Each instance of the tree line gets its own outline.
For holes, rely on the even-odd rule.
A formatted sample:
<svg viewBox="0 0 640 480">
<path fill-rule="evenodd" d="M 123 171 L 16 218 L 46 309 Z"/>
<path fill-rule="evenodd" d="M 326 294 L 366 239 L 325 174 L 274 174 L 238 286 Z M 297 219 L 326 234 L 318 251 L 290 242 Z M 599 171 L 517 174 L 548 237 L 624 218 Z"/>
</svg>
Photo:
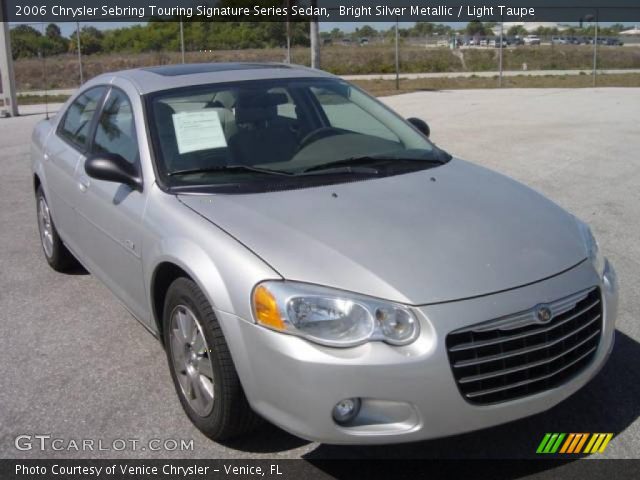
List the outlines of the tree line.
<svg viewBox="0 0 640 480">
<path fill-rule="evenodd" d="M 87 55 L 103 53 L 135 53 L 168 50 L 180 50 L 179 22 L 159 21 L 113 29 L 100 30 L 90 25 L 80 27 L 80 52 Z M 185 22 L 184 27 L 185 50 L 192 51 L 211 49 L 239 49 L 283 46 L 286 42 L 286 24 L 281 22 Z M 14 59 L 54 55 L 77 52 L 77 32 L 73 31 L 68 38 L 62 35 L 59 27 L 52 23 L 45 28 L 44 32 L 28 25 L 19 25 L 11 29 L 12 54 Z M 292 43 L 299 45 L 309 45 L 308 25 L 294 22 L 291 26 Z"/>
</svg>

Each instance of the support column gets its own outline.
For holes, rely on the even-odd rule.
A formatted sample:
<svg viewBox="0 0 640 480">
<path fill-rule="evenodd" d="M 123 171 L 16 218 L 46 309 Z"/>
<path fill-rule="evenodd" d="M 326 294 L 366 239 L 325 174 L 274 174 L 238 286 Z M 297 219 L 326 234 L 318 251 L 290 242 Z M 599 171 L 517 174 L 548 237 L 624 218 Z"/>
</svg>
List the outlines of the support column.
<svg viewBox="0 0 640 480">
<path fill-rule="evenodd" d="M 4 101 L 4 106 L 2 109 L 12 116 L 18 116 L 18 107 L 16 99 L 15 79 L 14 75 L 9 26 L 8 22 L 1 22 L 0 35 L 0 74 L 2 78 L 2 98 Z"/>
</svg>

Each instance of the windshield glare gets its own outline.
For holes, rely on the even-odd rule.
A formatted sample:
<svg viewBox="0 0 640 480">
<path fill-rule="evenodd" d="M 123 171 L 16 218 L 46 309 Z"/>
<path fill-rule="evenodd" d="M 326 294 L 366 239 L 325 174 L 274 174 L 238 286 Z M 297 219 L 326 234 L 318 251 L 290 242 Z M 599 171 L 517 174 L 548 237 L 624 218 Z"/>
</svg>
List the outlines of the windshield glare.
<svg viewBox="0 0 640 480">
<path fill-rule="evenodd" d="M 423 136 L 376 100 L 346 82 L 335 79 L 284 79 L 240 82 L 184 88 L 152 95 L 149 99 L 151 131 L 158 169 L 168 186 L 213 186 L 228 183 L 273 182 L 267 171 L 276 171 L 288 178 L 301 178 L 306 170 L 322 170 L 322 166 L 364 157 L 376 157 L 377 162 L 387 162 L 386 174 L 393 174 L 393 160 L 441 160 L 441 152 Z"/>
</svg>

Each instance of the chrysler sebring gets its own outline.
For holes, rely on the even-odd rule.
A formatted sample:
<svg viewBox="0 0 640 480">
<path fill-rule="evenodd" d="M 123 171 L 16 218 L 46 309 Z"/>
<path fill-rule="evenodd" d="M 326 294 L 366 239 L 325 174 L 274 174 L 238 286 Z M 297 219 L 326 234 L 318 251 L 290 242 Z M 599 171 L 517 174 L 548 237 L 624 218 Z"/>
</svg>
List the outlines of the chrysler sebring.
<svg viewBox="0 0 640 480">
<path fill-rule="evenodd" d="M 200 430 L 215 440 L 248 433 L 263 418 L 302 438 L 332 443 L 393 443 L 438 437 L 484 428 L 547 410 L 583 387 L 601 369 L 613 346 L 618 294 L 616 276 L 587 225 L 535 191 L 500 174 L 452 156 L 429 141 L 429 126 L 421 119 L 404 119 L 353 85 L 321 71 L 287 65 L 235 63 L 154 67 L 104 74 L 83 85 L 54 118 L 41 121 L 33 132 L 31 154 L 38 223 L 44 256 L 51 267 L 61 272 L 79 263 L 103 282 L 138 321 L 162 341 L 176 392 L 187 415 Z"/>
</svg>

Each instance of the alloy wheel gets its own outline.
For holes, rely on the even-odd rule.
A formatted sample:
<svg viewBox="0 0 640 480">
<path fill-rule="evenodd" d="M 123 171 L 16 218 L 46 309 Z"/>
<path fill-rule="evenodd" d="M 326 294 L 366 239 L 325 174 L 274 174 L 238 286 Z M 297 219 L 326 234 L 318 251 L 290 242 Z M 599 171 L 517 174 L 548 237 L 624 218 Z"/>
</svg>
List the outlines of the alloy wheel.
<svg viewBox="0 0 640 480">
<path fill-rule="evenodd" d="M 53 236 L 53 227 L 49 208 L 45 198 L 40 196 L 38 203 L 38 222 L 42 245 L 45 253 L 48 258 L 51 258 L 53 254 L 53 247 L 54 243 Z"/>
<path fill-rule="evenodd" d="M 190 406 L 198 415 L 205 417 L 212 411 L 214 402 L 214 381 L 213 368 L 211 360 L 211 351 L 208 346 L 201 326 L 196 316 L 189 307 L 182 305 L 177 305 L 171 314 L 170 329 L 170 342 L 171 356 L 175 373 L 181 387 L 182 394 Z"/>
</svg>

